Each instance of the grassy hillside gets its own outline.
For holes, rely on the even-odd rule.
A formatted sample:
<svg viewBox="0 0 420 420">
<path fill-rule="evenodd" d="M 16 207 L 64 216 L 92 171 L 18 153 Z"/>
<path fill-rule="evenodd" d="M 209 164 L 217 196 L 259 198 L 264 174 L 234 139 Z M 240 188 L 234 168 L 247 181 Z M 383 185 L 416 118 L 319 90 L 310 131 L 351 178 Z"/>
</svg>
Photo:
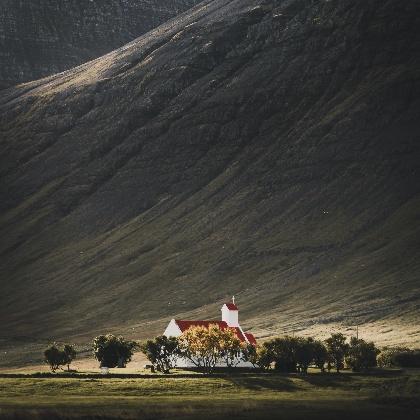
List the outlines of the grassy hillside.
<svg viewBox="0 0 420 420">
<path fill-rule="evenodd" d="M 0 378 L 0 418 L 35 419 L 39 418 L 60 419 L 77 417 L 101 419 L 121 419 L 180 418 L 229 419 L 233 417 L 243 419 L 305 419 L 309 417 L 315 419 L 351 419 L 356 417 L 362 419 L 416 419 L 419 413 L 418 394 L 420 383 L 418 374 L 357 376 L 352 374 L 332 375 L 312 374 L 306 377 L 249 374 L 249 375 L 207 378 L 163 377 L 149 378 L 91 378 L 87 377 L 71 378 Z"/>
<path fill-rule="evenodd" d="M 420 55 L 419 4 L 394 0 L 306 1 L 296 0 L 212 0 L 99 59 L 60 75 L 4 91 L 0 97 L 0 203 L 1 335 L 4 341 L 32 345 L 66 337 L 83 342 L 100 331 L 121 331 L 137 338 L 161 332 L 170 318 L 218 317 L 222 302 L 235 293 L 243 325 L 262 337 L 291 331 L 321 335 L 333 328 L 351 328 L 359 323 L 362 336 L 375 338 L 381 344 L 397 343 L 419 344 L 420 283 L 419 164 Z"/>
</svg>

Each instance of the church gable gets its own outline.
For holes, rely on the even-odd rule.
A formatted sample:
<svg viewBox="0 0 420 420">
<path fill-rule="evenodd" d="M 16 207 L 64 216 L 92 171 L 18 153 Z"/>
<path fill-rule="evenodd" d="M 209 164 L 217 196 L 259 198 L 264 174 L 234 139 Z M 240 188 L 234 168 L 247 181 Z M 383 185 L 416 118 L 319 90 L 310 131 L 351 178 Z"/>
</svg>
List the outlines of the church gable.
<svg viewBox="0 0 420 420">
<path fill-rule="evenodd" d="M 205 327 L 207 328 L 211 325 L 216 325 L 223 330 L 228 328 L 233 330 L 240 341 L 244 343 L 248 343 L 254 345 L 258 344 L 253 334 L 244 332 L 239 324 L 238 315 L 239 310 L 234 301 L 234 296 L 231 302 L 226 303 L 221 307 L 222 315 L 222 320 L 178 320 L 172 319 L 169 324 L 164 333 L 165 336 L 172 336 L 177 337 L 190 328 L 195 327 Z"/>
</svg>

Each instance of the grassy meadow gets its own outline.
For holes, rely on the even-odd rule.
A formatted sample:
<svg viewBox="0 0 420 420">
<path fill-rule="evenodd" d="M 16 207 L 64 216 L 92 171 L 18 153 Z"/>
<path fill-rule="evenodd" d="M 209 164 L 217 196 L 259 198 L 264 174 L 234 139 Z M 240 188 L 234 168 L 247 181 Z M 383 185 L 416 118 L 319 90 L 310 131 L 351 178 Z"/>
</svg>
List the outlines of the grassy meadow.
<svg viewBox="0 0 420 420">
<path fill-rule="evenodd" d="M 348 372 L 324 374 L 313 371 L 306 376 L 250 373 L 228 375 L 222 374 L 211 377 L 201 377 L 172 374 L 165 377 L 158 375 L 154 377 L 101 377 L 83 373 L 71 378 L 58 375 L 51 377 L 36 377 L 30 374 L 0 375 L 0 419 L 65 419 L 69 418 L 100 419 L 196 419 L 224 418 L 245 419 L 366 419 L 417 419 L 420 415 L 420 371 L 379 372 L 368 375 L 359 375 Z"/>
</svg>

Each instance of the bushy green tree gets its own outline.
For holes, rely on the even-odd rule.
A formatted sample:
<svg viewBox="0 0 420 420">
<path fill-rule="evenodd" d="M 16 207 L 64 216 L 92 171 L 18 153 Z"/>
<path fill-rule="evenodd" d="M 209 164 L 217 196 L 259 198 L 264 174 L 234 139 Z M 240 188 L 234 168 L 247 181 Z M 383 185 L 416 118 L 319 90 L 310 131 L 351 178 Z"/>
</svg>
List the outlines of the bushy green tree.
<svg viewBox="0 0 420 420">
<path fill-rule="evenodd" d="M 259 346 L 256 347 L 253 360 L 256 366 L 258 366 L 260 369 L 267 370 L 271 369 L 274 359 L 271 349 L 271 346 L 266 342 Z"/>
<path fill-rule="evenodd" d="M 322 341 L 317 340 L 313 342 L 313 362 L 323 373 L 325 370 L 325 365 L 328 361 L 328 351 L 326 347 Z"/>
<path fill-rule="evenodd" d="M 93 343 L 93 352 L 95 357 L 100 363 L 100 367 L 106 367 L 110 368 L 119 367 L 125 367 L 128 362 L 130 362 L 135 350 L 138 349 L 138 344 L 134 341 L 126 340 L 121 336 L 117 336 L 110 334 L 105 335 L 101 335 L 94 338 Z"/>
<path fill-rule="evenodd" d="M 274 368 L 279 371 L 286 372 L 296 372 L 297 368 L 297 359 L 296 355 L 297 339 L 293 337 L 285 336 L 287 337 L 283 337 L 275 338 L 267 341 L 262 345 L 265 349 L 265 355 L 266 359 L 270 360 L 270 365 L 274 362 Z"/>
<path fill-rule="evenodd" d="M 267 370 L 273 363 L 276 370 L 284 372 L 300 372 L 306 374 L 309 366 L 314 360 L 316 352 L 319 347 L 319 343 L 315 342 L 313 338 L 296 337 L 284 336 L 286 337 L 275 338 L 265 342 L 257 350 L 257 365 Z"/>
<path fill-rule="evenodd" d="M 344 367 L 344 360 L 348 350 L 348 345 L 346 342 L 346 337 L 341 333 L 336 333 L 331 335 L 331 337 L 325 340 L 326 346 L 330 357 L 333 362 L 336 369 L 337 373 Z"/>
<path fill-rule="evenodd" d="M 420 368 L 420 350 L 407 350 L 409 351 L 404 351 L 395 353 L 392 357 L 392 365 L 407 368 Z"/>
<path fill-rule="evenodd" d="M 140 349 L 146 356 L 156 370 L 160 372 L 167 373 L 175 366 L 176 359 L 180 353 L 177 338 L 173 337 L 159 336 L 152 340 L 148 340 L 140 345 Z"/>
<path fill-rule="evenodd" d="M 64 357 L 62 350 L 59 349 L 56 343 L 54 343 L 48 347 L 44 352 L 44 354 L 45 362 L 49 365 L 52 372 L 55 372 L 60 366 L 65 364 Z"/>
<path fill-rule="evenodd" d="M 67 344 L 63 345 L 65 346 L 60 346 L 53 342 L 44 352 L 44 357 L 45 361 L 49 366 L 53 373 L 62 366 L 67 365 L 69 371 L 70 369 L 70 364 L 77 354 L 77 353 L 73 345 Z"/>
<path fill-rule="evenodd" d="M 375 367 L 377 363 L 376 358 L 380 352 L 375 346 L 373 342 L 367 342 L 362 339 L 359 339 L 355 337 L 351 337 L 350 343 L 345 360 L 347 365 L 355 372 L 366 371 L 373 367 Z"/>
<path fill-rule="evenodd" d="M 377 363 L 379 367 L 383 368 L 396 366 L 395 361 L 394 359 L 396 354 L 408 352 L 412 351 L 409 348 L 405 347 L 384 347 L 381 351 L 377 358 Z"/>
<path fill-rule="evenodd" d="M 293 340 L 295 348 L 294 353 L 295 351 L 295 355 L 297 366 L 297 370 L 301 373 L 306 374 L 308 370 L 309 365 L 313 362 L 314 358 L 314 342 L 313 338 L 309 337 L 309 338 L 298 337 Z"/>
<path fill-rule="evenodd" d="M 67 366 L 67 370 L 70 371 L 70 365 L 72 361 L 76 358 L 77 354 L 77 352 L 73 345 L 67 344 L 65 344 L 63 349 L 64 361 Z"/>
</svg>

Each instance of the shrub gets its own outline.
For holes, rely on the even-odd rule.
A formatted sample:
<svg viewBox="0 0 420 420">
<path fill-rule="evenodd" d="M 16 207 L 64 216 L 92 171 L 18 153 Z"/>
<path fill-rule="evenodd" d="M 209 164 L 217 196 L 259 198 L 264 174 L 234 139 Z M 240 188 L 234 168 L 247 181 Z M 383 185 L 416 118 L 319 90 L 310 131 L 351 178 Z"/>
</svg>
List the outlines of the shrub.
<svg viewBox="0 0 420 420">
<path fill-rule="evenodd" d="M 393 361 L 393 358 L 395 354 L 405 352 L 410 352 L 410 349 L 405 347 L 386 347 L 381 350 L 381 351 L 377 358 L 377 363 L 379 367 L 383 368 L 388 367 L 392 367 L 396 366 Z"/>
<path fill-rule="evenodd" d="M 62 351 L 58 348 L 56 344 L 54 343 L 44 351 L 45 362 L 49 365 L 52 372 L 55 372 L 61 365 L 65 364 L 63 359 L 63 355 Z"/>
<path fill-rule="evenodd" d="M 67 365 L 69 371 L 70 369 L 70 365 L 72 361 L 76 357 L 77 353 L 75 349 L 72 345 L 68 344 L 64 345 L 64 347 L 59 347 L 55 342 L 44 351 L 44 355 L 45 361 L 49 365 L 52 372 L 55 372 L 60 366 Z"/>
<path fill-rule="evenodd" d="M 420 350 L 410 350 L 408 351 L 396 352 L 392 357 L 392 365 L 405 368 L 420 368 Z"/>
<path fill-rule="evenodd" d="M 306 338 L 298 337 L 294 339 L 295 350 L 295 354 L 297 365 L 297 371 L 306 374 L 309 366 L 314 360 L 314 341 L 312 337 Z"/>
<path fill-rule="evenodd" d="M 93 352 L 95 357 L 100 363 L 100 367 L 106 367 L 110 368 L 119 367 L 125 367 L 127 363 L 131 361 L 132 356 L 138 347 L 137 342 L 126 340 L 121 336 L 117 337 L 111 334 L 97 336 L 93 342 Z"/>
<path fill-rule="evenodd" d="M 353 336 L 350 341 L 350 345 L 346 357 L 346 364 L 354 371 L 358 372 L 362 371 L 366 371 L 373 367 L 377 365 L 376 358 L 380 352 L 375 346 L 373 342 L 367 342 L 362 339 L 359 339 Z"/>
<path fill-rule="evenodd" d="M 75 359 L 77 355 L 77 351 L 75 349 L 73 345 L 67 344 L 65 345 L 64 346 L 63 351 L 64 361 L 67 366 L 67 370 L 70 371 L 70 366 L 71 362 Z"/>
<path fill-rule="evenodd" d="M 245 344 L 247 345 L 243 346 L 242 353 L 242 360 L 245 362 L 249 362 L 255 367 L 257 367 L 257 347 L 251 344 Z"/>
<path fill-rule="evenodd" d="M 264 370 L 268 370 L 271 368 L 274 361 L 273 356 L 271 350 L 264 342 L 262 346 L 260 346 L 256 347 L 255 352 L 255 356 L 254 361 L 255 365 Z"/>
<path fill-rule="evenodd" d="M 140 345 L 140 349 L 146 356 L 156 370 L 160 372 L 167 373 L 175 366 L 176 359 L 180 353 L 177 338 L 173 337 L 159 336 L 153 340 L 149 340 Z"/>
<path fill-rule="evenodd" d="M 265 360 L 265 364 L 270 366 L 274 363 L 275 370 L 286 372 L 296 372 L 297 368 L 297 359 L 296 355 L 297 339 L 286 336 L 287 337 L 275 338 L 263 343 L 263 355 Z"/>
<path fill-rule="evenodd" d="M 328 353 L 330 359 L 333 363 L 336 369 L 337 373 L 344 367 L 344 360 L 348 350 L 348 345 L 346 342 L 346 337 L 341 333 L 336 333 L 331 335 L 331 337 L 325 340 L 326 345 Z"/>
<path fill-rule="evenodd" d="M 269 369 L 273 363 L 275 369 L 282 372 L 296 372 L 307 373 L 310 364 L 314 363 L 323 370 L 328 354 L 327 350 L 323 343 L 319 341 L 315 341 L 312 337 L 307 338 L 301 337 L 291 337 L 287 336 L 269 340 L 263 343 L 257 350 L 257 365 L 264 369 Z"/>
<path fill-rule="evenodd" d="M 328 351 L 326 347 L 322 341 L 317 340 L 313 342 L 313 362 L 323 373 L 325 370 L 325 364 L 327 363 L 328 359 Z"/>
</svg>

